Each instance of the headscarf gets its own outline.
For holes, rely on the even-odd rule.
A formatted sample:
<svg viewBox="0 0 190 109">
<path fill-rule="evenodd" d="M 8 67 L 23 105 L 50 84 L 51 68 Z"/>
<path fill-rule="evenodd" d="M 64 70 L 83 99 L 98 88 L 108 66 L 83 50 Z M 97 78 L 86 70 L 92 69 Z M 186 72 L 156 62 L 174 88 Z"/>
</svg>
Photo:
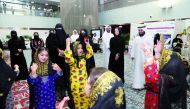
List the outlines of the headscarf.
<svg viewBox="0 0 190 109">
<path fill-rule="evenodd" d="M 34 38 L 35 40 L 39 40 L 40 39 L 39 36 L 38 32 L 34 32 Z"/>
<path fill-rule="evenodd" d="M 56 24 L 55 28 L 57 39 L 58 37 L 59 45 L 60 49 L 65 50 L 66 46 L 66 37 L 67 35 L 62 25 L 63 24 L 57 23 L 59 24 Z"/>
<path fill-rule="evenodd" d="M 105 28 L 104 34 L 108 33 L 106 30 L 106 29 L 110 29 L 110 32 L 109 33 L 111 33 L 111 26 L 109 25 L 105 25 L 104 29 Z"/>
<path fill-rule="evenodd" d="M 93 83 L 92 82 L 92 87 L 91 91 L 90 96 L 89 108 L 94 109 L 99 109 L 103 107 L 106 109 L 124 109 L 125 107 L 125 96 L 123 86 L 123 84 L 120 78 L 114 73 L 110 71 L 107 71 L 102 74 L 96 79 L 96 78 L 93 79 L 91 75 L 90 78 L 92 78 L 92 81 L 96 81 Z"/>
<path fill-rule="evenodd" d="M 142 25 L 138 27 L 138 30 L 141 30 L 143 32 L 139 32 L 139 36 L 141 37 L 145 35 L 145 30 L 146 26 L 144 25 Z"/>
<path fill-rule="evenodd" d="M 17 33 L 15 30 L 12 30 L 11 33 L 11 39 L 17 39 L 18 38 Z"/>
<path fill-rule="evenodd" d="M 81 44 L 79 41 L 75 41 L 73 45 L 73 48 L 74 56 L 77 62 L 77 66 L 79 69 L 79 63 L 80 59 L 85 58 L 85 53 L 83 52 L 82 56 L 79 57 L 77 53 L 78 45 Z"/>
<path fill-rule="evenodd" d="M 38 58 L 38 56 L 40 48 L 39 47 L 35 53 L 34 57 L 34 61 L 38 66 L 37 71 L 37 75 L 42 76 L 48 76 L 49 74 L 48 70 L 48 66 L 49 58 L 46 62 L 42 63 L 40 62 Z"/>
<path fill-rule="evenodd" d="M 118 27 L 114 28 L 117 29 L 118 29 L 119 33 L 119 35 L 116 35 L 115 32 L 114 30 L 114 33 L 115 36 L 120 36 L 121 34 L 121 29 Z"/>
</svg>

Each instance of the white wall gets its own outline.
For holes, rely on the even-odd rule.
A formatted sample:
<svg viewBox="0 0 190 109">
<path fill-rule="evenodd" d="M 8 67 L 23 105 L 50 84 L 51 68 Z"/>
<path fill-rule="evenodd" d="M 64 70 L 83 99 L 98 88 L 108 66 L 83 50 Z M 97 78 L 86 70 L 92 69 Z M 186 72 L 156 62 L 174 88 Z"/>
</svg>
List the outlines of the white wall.
<svg viewBox="0 0 190 109">
<path fill-rule="evenodd" d="M 61 19 L 59 18 L 47 17 L 31 16 L 26 16 L 12 15 L 8 15 L 0 14 L 0 27 L 20 27 L 24 28 L 22 27 L 38 28 L 51 28 L 55 27 L 56 23 L 60 23 L 61 21 Z"/>
<path fill-rule="evenodd" d="M 151 2 L 142 4 L 125 7 L 111 10 L 105 11 L 99 13 L 99 23 L 100 25 L 113 24 L 120 24 L 127 23 L 136 22 L 136 23 L 144 21 L 161 20 L 169 19 L 186 18 L 190 18 L 190 11 L 189 13 L 190 7 L 190 0 L 171 0 L 176 2 L 171 9 L 162 9 L 160 6 L 160 2 L 158 1 Z M 152 18 L 149 17 L 152 16 Z"/>
</svg>

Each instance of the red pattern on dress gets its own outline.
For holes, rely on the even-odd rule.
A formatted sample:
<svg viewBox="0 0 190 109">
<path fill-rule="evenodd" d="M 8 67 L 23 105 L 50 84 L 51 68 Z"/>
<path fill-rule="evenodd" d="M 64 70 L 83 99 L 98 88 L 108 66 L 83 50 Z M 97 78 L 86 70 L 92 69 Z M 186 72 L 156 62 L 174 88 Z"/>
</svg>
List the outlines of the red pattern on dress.
<svg viewBox="0 0 190 109">
<path fill-rule="evenodd" d="M 158 109 L 158 99 L 159 93 L 158 95 L 160 83 L 160 75 L 156 64 L 154 63 L 153 63 L 149 65 L 144 68 L 145 79 L 146 83 L 146 87 L 148 87 L 146 91 L 145 100 L 145 109 Z"/>
</svg>

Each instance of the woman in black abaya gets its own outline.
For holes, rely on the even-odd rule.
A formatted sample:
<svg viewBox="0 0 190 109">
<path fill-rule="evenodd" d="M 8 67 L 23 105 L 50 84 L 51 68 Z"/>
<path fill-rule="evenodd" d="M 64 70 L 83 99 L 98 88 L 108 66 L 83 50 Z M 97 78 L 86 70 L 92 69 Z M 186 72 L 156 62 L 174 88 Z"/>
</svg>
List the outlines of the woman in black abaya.
<svg viewBox="0 0 190 109">
<path fill-rule="evenodd" d="M 23 53 L 23 49 L 26 49 L 23 46 L 22 41 L 18 38 L 17 33 L 16 31 L 11 31 L 11 38 L 8 42 L 8 47 L 10 51 L 11 62 L 11 66 L 14 70 L 14 65 L 17 64 L 19 66 L 20 72 L 16 79 L 17 80 L 26 80 L 26 79 L 28 76 L 29 75 L 28 72 L 26 61 Z"/>
<path fill-rule="evenodd" d="M 115 35 L 112 39 L 111 37 L 110 44 L 110 51 L 109 66 L 109 70 L 110 70 L 117 74 L 117 76 L 119 76 L 122 80 L 124 83 L 124 53 L 125 47 L 124 43 L 121 38 L 120 36 L 121 32 L 119 28 L 115 28 L 115 34 L 113 35 Z"/>
</svg>

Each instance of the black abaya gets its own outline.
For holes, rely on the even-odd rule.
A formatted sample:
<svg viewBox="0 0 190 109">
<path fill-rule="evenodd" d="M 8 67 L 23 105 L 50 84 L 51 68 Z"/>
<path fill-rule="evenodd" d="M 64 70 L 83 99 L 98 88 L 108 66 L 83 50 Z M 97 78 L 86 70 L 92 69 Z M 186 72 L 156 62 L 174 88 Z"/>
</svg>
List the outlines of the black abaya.
<svg viewBox="0 0 190 109">
<path fill-rule="evenodd" d="M 21 41 L 17 36 L 16 31 L 13 31 L 13 34 L 11 31 L 11 37 L 12 37 L 8 42 L 8 47 L 10 51 L 11 62 L 11 66 L 14 70 L 14 65 L 16 65 L 16 63 L 19 67 L 20 72 L 16 79 L 17 80 L 26 80 L 29 74 L 28 71 L 26 62 L 23 52 L 23 48 L 24 49 Z M 20 52 L 19 53 L 18 49 L 21 49 L 22 51 Z"/>
<path fill-rule="evenodd" d="M 117 76 L 119 76 L 122 80 L 124 83 L 124 53 L 125 47 L 124 43 L 120 37 L 121 36 L 116 36 L 112 38 L 111 37 L 110 44 L 110 53 L 109 64 L 109 68 L 108 66 L 109 70 L 110 70 L 117 74 Z M 119 57 L 118 60 L 115 60 L 115 57 L 117 53 L 119 53 Z"/>
</svg>

